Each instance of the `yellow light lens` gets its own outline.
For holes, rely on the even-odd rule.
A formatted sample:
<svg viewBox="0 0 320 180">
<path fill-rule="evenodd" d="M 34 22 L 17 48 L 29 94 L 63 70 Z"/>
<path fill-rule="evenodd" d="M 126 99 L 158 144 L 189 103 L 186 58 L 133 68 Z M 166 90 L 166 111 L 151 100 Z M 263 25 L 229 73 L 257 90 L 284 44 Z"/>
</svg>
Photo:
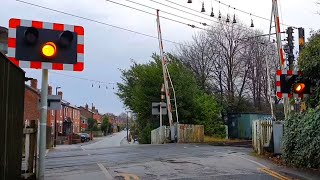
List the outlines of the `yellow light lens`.
<svg viewBox="0 0 320 180">
<path fill-rule="evenodd" d="M 300 92 L 304 90 L 305 86 L 305 84 L 301 83 L 300 83 L 295 86 L 295 90 L 296 92 Z"/>
<path fill-rule="evenodd" d="M 47 42 L 47 44 L 46 42 L 42 48 L 42 53 L 45 57 L 49 58 L 53 57 L 56 53 L 56 45 L 52 42 Z"/>
</svg>

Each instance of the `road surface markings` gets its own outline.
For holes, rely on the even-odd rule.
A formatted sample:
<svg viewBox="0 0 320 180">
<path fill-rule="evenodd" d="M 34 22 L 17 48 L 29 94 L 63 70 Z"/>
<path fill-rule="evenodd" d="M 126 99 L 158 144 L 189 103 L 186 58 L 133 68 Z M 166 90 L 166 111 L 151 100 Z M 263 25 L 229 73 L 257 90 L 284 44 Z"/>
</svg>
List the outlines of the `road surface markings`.
<svg viewBox="0 0 320 180">
<path fill-rule="evenodd" d="M 267 174 L 280 180 L 291 180 L 291 178 L 281 175 L 278 173 L 267 168 L 258 168 L 258 170 Z"/>
<path fill-rule="evenodd" d="M 106 177 L 107 180 L 113 180 L 114 179 L 108 171 L 102 164 L 99 163 L 97 164 L 102 171 Z"/>
<path fill-rule="evenodd" d="M 268 168 L 266 166 L 260 163 L 250 159 L 246 158 L 245 157 L 233 154 L 228 154 L 231 156 L 237 157 L 251 162 L 261 167 L 266 168 Z"/>
<path fill-rule="evenodd" d="M 131 178 L 134 180 L 140 180 L 140 179 L 137 175 L 124 173 L 120 173 L 122 174 L 118 174 L 123 177 L 124 177 L 125 180 L 131 180 Z"/>
</svg>

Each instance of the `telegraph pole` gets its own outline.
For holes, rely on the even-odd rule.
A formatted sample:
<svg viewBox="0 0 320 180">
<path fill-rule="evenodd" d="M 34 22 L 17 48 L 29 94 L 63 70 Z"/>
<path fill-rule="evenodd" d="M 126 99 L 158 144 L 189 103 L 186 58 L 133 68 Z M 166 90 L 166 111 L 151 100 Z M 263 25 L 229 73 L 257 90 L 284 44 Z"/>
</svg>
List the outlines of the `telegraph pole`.
<svg viewBox="0 0 320 180">
<path fill-rule="evenodd" d="M 130 111 L 127 111 L 127 129 L 126 127 L 127 133 L 127 141 L 129 141 L 128 135 L 129 137 L 128 132 L 128 112 Z"/>
<path fill-rule="evenodd" d="M 57 110 L 55 110 L 55 114 L 54 127 L 54 147 L 56 147 L 57 135 Z M 58 89 L 62 88 L 60 87 L 56 87 L 56 95 L 58 95 Z"/>
</svg>

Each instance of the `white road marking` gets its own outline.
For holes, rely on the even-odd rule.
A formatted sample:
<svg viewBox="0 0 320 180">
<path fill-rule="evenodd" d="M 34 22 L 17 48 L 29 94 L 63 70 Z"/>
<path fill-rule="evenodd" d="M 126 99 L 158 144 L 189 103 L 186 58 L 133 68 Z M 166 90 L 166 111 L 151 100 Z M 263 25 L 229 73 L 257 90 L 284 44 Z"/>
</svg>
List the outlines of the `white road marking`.
<svg viewBox="0 0 320 180">
<path fill-rule="evenodd" d="M 245 157 L 232 154 L 229 154 L 229 155 L 237 157 L 251 162 L 264 168 L 266 168 L 268 167 L 260 163 L 250 159 L 246 158 Z"/>
<path fill-rule="evenodd" d="M 107 180 L 113 180 L 114 179 L 108 171 L 102 164 L 98 163 L 97 164 L 102 171 L 106 177 Z"/>
</svg>

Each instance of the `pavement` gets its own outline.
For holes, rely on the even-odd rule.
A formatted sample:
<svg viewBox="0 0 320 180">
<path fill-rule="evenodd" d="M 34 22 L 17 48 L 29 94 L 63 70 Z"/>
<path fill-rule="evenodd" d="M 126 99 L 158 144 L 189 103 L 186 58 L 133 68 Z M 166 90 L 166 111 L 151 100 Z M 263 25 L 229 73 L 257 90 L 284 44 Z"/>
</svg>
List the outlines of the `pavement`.
<svg viewBox="0 0 320 180">
<path fill-rule="evenodd" d="M 320 179 L 320 175 L 300 172 L 297 170 L 281 167 L 274 164 L 269 161 L 252 156 L 252 148 L 220 146 L 216 146 L 193 144 L 176 144 L 154 145 L 140 145 L 126 141 L 126 132 L 119 132 L 111 137 L 107 136 L 96 142 L 90 144 L 64 149 L 54 150 L 49 152 L 46 158 L 46 180 L 120 180 L 141 180 L 163 180 L 167 179 L 174 180 L 178 179 L 195 180 L 208 180 L 212 179 L 225 180 L 229 179 L 250 180 L 254 180 L 258 179 L 267 180 L 278 179 L 282 180 L 295 179 Z"/>
</svg>

